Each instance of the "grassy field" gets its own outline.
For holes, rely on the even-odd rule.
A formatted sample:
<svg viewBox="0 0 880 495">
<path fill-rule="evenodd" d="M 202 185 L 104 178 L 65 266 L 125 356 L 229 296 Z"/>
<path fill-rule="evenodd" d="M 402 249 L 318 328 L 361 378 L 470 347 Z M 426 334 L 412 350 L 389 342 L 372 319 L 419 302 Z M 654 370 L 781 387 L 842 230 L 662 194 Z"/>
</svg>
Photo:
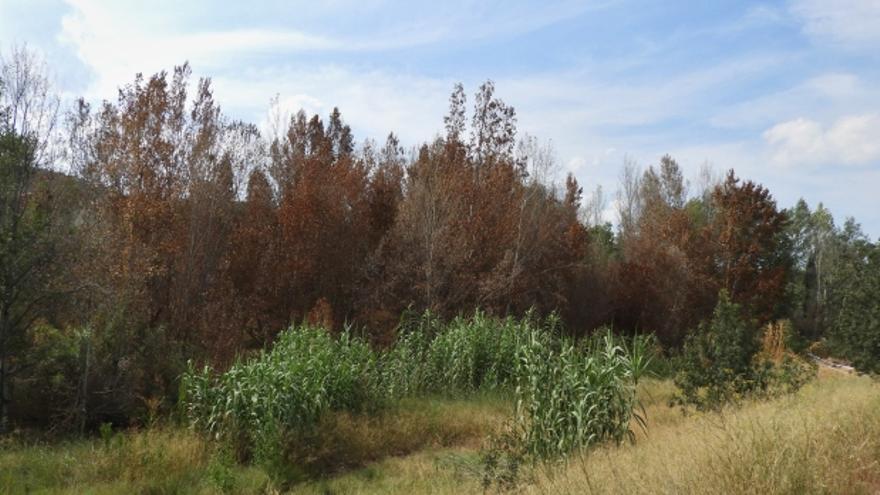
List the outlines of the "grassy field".
<svg viewBox="0 0 880 495">
<path fill-rule="evenodd" d="M 880 385 L 870 379 L 823 369 L 819 378 L 794 395 L 765 402 L 748 403 L 727 412 L 684 415 L 666 405 L 674 389 L 668 381 L 648 380 L 641 385 L 639 394 L 648 414 L 648 431 L 637 430 L 636 443 L 601 447 L 573 456 L 567 463 L 528 471 L 516 491 L 527 493 L 875 493 L 880 492 Z M 374 418 L 340 415 L 327 419 L 318 430 L 323 448 L 301 452 L 303 481 L 288 488 L 291 493 L 482 493 L 479 472 L 479 452 L 485 437 L 503 426 L 511 407 L 502 396 L 482 396 L 472 400 L 426 399 L 408 401 Z M 263 469 L 242 466 L 196 435 L 177 427 L 160 427 L 79 441 L 45 443 L 18 438 L 0 445 L 0 493 L 279 493 Z"/>
</svg>

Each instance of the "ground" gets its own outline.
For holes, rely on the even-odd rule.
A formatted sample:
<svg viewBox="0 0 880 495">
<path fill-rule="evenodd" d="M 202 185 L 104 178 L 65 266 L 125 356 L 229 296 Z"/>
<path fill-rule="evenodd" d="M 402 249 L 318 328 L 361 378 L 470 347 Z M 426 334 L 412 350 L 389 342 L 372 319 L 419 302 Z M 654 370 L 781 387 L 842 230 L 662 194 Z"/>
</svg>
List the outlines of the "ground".
<svg viewBox="0 0 880 495">
<path fill-rule="evenodd" d="M 523 493 L 856 493 L 880 493 L 880 385 L 876 381 L 831 369 L 821 369 L 819 378 L 796 394 L 764 402 L 752 402 L 718 413 L 685 414 L 667 404 L 674 389 L 668 380 L 647 380 L 638 391 L 648 417 L 648 430 L 637 429 L 634 443 L 608 445 L 574 455 L 567 463 L 525 471 L 516 490 Z M 486 437 L 503 428 L 511 407 L 503 396 L 494 395 L 463 400 L 427 399 L 407 402 L 377 418 L 342 416 L 328 420 L 320 434 L 326 447 L 308 451 L 303 481 L 284 488 L 291 493 L 482 493 L 479 457 Z M 88 440 L 38 441 L 23 434 L 0 443 L 0 493 L 279 493 L 280 488 L 262 468 L 238 465 L 200 436 L 175 426 L 156 426 Z"/>
</svg>

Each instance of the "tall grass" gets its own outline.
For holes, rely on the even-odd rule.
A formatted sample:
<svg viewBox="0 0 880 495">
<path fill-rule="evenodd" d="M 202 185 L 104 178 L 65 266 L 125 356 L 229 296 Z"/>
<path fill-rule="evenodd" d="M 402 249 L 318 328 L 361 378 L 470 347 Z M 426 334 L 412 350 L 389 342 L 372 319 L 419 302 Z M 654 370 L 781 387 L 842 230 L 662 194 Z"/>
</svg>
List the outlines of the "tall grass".
<svg viewBox="0 0 880 495">
<path fill-rule="evenodd" d="M 645 434 L 637 430 L 637 443 L 608 444 L 569 454 L 568 461 L 552 469 L 539 469 L 530 474 L 531 482 L 520 485 L 513 493 L 536 494 L 794 494 L 873 494 L 880 488 L 880 384 L 871 379 L 822 370 L 820 377 L 793 394 L 766 400 L 750 400 L 724 412 L 692 412 L 686 415 L 667 405 L 676 392 L 672 380 L 641 379 L 638 400 L 646 405 L 649 431 Z M 431 450 L 400 458 L 388 458 L 363 470 L 346 473 L 330 479 L 312 482 L 297 487 L 297 493 L 409 494 L 414 493 L 463 494 L 487 493 L 476 479 L 469 479 L 447 459 L 472 459 L 472 451 L 456 449 L 439 451 Z"/>
<path fill-rule="evenodd" d="M 516 368 L 516 355 L 523 339 L 534 328 L 543 326 L 549 335 L 557 321 L 554 317 L 543 322 L 531 315 L 519 320 L 510 317 L 503 320 L 489 317 L 479 311 L 471 318 L 458 317 L 446 325 L 441 325 L 429 312 L 402 326 L 396 345 L 381 357 L 383 371 L 382 378 L 389 396 L 398 397 L 425 394 L 462 395 L 481 390 L 495 390 L 507 387 L 512 384 Z"/>
<path fill-rule="evenodd" d="M 561 473 L 539 478 L 536 484 L 525 490 L 530 493 L 726 493 L 735 494 L 772 493 L 776 494 L 877 493 L 880 488 L 880 385 L 868 378 L 838 374 L 821 378 L 808 384 L 797 393 L 766 401 L 751 400 L 722 413 L 711 412 L 672 417 L 664 424 L 652 424 L 649 436 L 635 445 L 618 448 L 602 448 L 575 458 Z"/>
<path fill-rule="evenodd" d="M 621 343 L 608 331 L 580 348 L 572 342 L 563 340 L 556 343 L 540 332 L 532 332 L 526 343 L 517 349 L 516 410 L 515 417 L 522 446 L 530 457 L 540 459 L 561 457 L 578 448 L 609 440 L 619 442 L 632 435 L 630 426 L 633 419 L 644 426 L 644 418 L 636 413 L 636 386 L 639 378 L 650 363 L 647 353 L 650 340 L 637 337 L 629 348 Z"/>
<path fill-rule="evenodd" d="M 188 372 L 182 382 L 186 411 L 193 427 L 232 445 L 239 459 L 251 458 L 282 470 L 292 462 L 291 446 L 321 442 L 315 430 L 328 413 L 358 413 L 374 411 L 408 397 L 439 395 L 465 398 L 476 393 L 507 391 L 515 397 L 515 430 L 513 450 L 534 460 L 560 457 L 577 448 L 608 440 L 621 441 L 628 433 L 635 405 L 635 384 L 648 364 L 648 340 L 636 339 L 630 347 L 607 332 L 602 337 L 580 343 L 561 337 L 559 319 L 553 316 L 543 320 L 530 315 L 522 319 L 497 319 L 478 312 L 470 318 L 459 317 L 444 325 L 429 313 L 404 321 L 396 344 L 384 352 L 373 351 L 365 342 L 345 333 L 336 338 L 318 327 L 294 327 L 283 333 L 272 349 L 251 360 L 237 362 L 225 373 L 217 374 L 208 368 Z"/>
<path fill-rule="evenodd" d="M 216 375 L 208 368 L 186 373 L 182 381 L 186 410 L 192 424 L 196 428 L 233 443 L 238 454 L 243 457 L 252 453 L 276 455 L 277 443 L 288 437 L 298 437 L 311 431 L 325 413 L 333 411 L 361 412 L 377 407 L 382 397 L 377 391 L 376 355 L 367 343 L 346 333 L 335 338 L 321 328 L 306 326 L 282 333 L 272 349 L 247 362 L 236 362 L 227 372 Z"/>
</svg>

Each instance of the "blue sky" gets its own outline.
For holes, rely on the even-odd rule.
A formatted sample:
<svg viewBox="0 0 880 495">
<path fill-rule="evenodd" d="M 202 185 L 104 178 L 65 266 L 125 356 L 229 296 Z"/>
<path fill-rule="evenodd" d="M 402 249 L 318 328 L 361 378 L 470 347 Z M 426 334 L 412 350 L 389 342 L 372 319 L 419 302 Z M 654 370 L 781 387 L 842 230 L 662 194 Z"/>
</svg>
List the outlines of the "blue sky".
<svg viewBox="0 0 880 495">
<path fill-rule="evenodd" d="M 690 2 L 608 0 L 591 2 L 491 1 L 400 2 L 373 0 L 231 2 L 191 1 L 0 0 L 0 49 L 22 41 L 44 53 L 64 94 L 98 100 L 115 97 L 117 87 L 131 81 L 135 72 L 152 73 L 189 60 L 196 74 L 213 77 L 216 97 L 229 115 L 259 123 L 267 123 L 270 98 L 277 94 L 283 109 L 327 113 L 337 105 L 360 138 L 382 139 L 391 130 L 412 146 L 439 133 L 452 84 L 461 80 L 470 95 L 487 77 L 495 80 L 498 95 L 517 109 L 520 131 L 554 143 L 561 173 L 571 170 L 588 191 L 600 184 L 612 198 L 625 157 L 645 166 L 658 162 L 663 153 L 673 154 L 693 179 L 704 162 L 721 171 L 730 168 L 769 187 L 782 206 L 790 206 L 802 195 L 812 205 L 823 201 L 839 220 L 853 215 L 873 238 L 880 235 L 880 0 L 794 0 L 778 2 Z"/>
</svg>

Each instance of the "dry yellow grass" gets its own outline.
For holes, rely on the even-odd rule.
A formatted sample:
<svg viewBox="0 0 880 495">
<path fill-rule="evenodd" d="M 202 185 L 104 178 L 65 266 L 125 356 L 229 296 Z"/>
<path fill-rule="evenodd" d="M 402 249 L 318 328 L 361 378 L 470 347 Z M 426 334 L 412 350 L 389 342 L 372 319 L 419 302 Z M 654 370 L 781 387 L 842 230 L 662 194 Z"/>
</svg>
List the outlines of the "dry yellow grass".
<svg viewBox="0 0 880 495">
<path fill-rule="evenodd" d="M 349 470 L 386 458 L 403 456 L 422 450 L 433 450 L 452 447 L 478 449 L 486 438 L 502 425 L 509 414 L 510 406 L 506 401 L 490 396 L 467 399 L 407 399 L 393 410 L 372 417 L 341 413 L 328 416 L 318 427 L 314 438 L 306 439 L 306 443 L 313 446 L 302 449 L 292 448 L 292 454 L 295 463 L 315 474 Z"/>
<path fill-rule="evenodd" d="M 822 372 L 820 378 L 795 395 L 766 402 L 752 402 L 720 414 L 713 413 L 684 415 L 666 404 L 675 389 L 669 381 L 649 381 L 641 386 L 640 395 L 648 413 L 649 427 L 647 433 L 638 433 L 636 444 L 603 447 L 575 457 L 565 465 L 552 470 L 538 469 L 531 483 L 523 484 L 516 492 L 530 494 L 637 493 L 714 494 L 828 493 L 841 494 L 880 493 L 880 385 L 871 379 L 833 372 Z M 331 479 L 295 487 L 295 493 L 399 493 L 483 493 L 478 479 L 450 467 L 455 459 L 477 459 L 472 450 L 450 449 L 385 460 L 368 468 Z"/>
<path fill-rule="evenodd" d="M 527 493 L 752 493 L 756 494 L 779 493 L 801 494 L 812 493 L 880 493 L 880 386 L 868 378 L 825 373 L 822 378 L 808 385 L 796 395 L 762 403 L 753 403 L 718 414 L 693 415 L 681 421 L 653 422 L 648 437 L 631 446 L 602 448 L 574 459 L 565 468 L 551 476 L 541 476 L 536 484 L 527 488 Z"/>
</svg>

